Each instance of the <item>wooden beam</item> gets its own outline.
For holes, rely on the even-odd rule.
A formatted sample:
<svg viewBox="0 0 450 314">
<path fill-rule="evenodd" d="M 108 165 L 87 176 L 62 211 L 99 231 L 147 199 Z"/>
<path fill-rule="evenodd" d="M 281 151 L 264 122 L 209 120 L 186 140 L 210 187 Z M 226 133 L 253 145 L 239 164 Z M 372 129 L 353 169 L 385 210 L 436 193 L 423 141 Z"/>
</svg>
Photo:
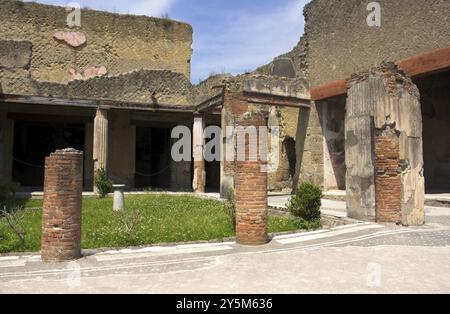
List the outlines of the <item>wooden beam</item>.
<svg viewBox="0 0 450 314">
<path fill-rule="evenodd" d="M 297 108 L 303 107 L 307 108 L 311 108 L 310 100 L 293 97 L 288 97 L 273 95 L 258 93 L 244 92 L 244 96 L 248 102 L 259 104 L 277 106 Z"/>
<path fill-rule="evenodd" d="M 92 100 L 70 99 L 35 96 L 24 96 L 0 94 L 0 103 L 7 103 L 26 104 L 39 105 L 60 106 L 84 108 L 96 108 L 100 107 L 110 109 L 120 109 L 141 111 L 160 112 L 180 112 L 182 113 L 187 112 L 191 113 L 194 111 L 193 106 L 157 104 L 150 104 L 130 102 L 126 102 L 102 100 Z"/>
<path fill-rule="evenodd" d="M 203 102 L 197 106 L 196 105 L 195 112 L 198 113 L 203 113 L 209 111 L 211 111 L 218 107 L 223 105 L 223 93 L 221 93 Z"/>
<path fill-rule="evenodd" d="M 34 96 L 28 96 L 8 95 L 2 94 L 0 99 L 2 102 L 15 103 L 29 104 L 44 105 L 49 105 L 68 106 L 83 107 L 94 108 L 98 107 L 98 101 L 84 100 L 65 99 L 48 97 Z"/>
<path fill-rule="evenodd" d="M 442 71 L 450 69 L 450 46 L 440 49 L 427 53 L 415 56 L 402 61 L 395 63 L 411 77 L 415 77 L 420 76 L 426 74 L 431 74 L 435 72 Z"/>
<path fill-rule="evenodd" d="M 55 114 L 36 114 L 22 113 L 8 112 L 7 115 L 8 119 L 12 120 L 30 122 L 40 122 L 63 123 L 77 123 L 81 124 L 88 123 L 93 121 L 92 117 L 88 116 L 78 116 L 70 115 L 66 116 Z"/>
<path fill-rule="evenodd" d="M 396 62 L 396 63 L 405 73 L 411 77 L 416 77 L 450 69 L 450 46 L 439 49 L 426 53 L 414 56 L 404 60 Z M 311 98 L 315 101 L 346 94 L 347 88 L 346 80 L 340 80 L 318 86 L 311 89 Z"/>
<path fill-rule="evenodd" d="M 347 90 L 347 84 L 346 80 L 339 80 L 334 82 L 322 85 L 311 89 L 311 98 L 315 101 L 324 99 L 341 95 L 346 94 Z"/>
</svg>

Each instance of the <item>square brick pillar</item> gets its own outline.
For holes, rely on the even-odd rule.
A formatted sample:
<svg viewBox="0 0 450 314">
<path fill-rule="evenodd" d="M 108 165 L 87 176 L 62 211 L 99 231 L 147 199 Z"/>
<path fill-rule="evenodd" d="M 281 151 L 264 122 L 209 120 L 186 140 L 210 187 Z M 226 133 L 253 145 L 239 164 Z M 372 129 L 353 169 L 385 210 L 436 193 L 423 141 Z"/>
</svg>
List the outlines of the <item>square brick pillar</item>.
<svg viewBox="0 0 450 314">
<path fill-rule="evenodd" d="M 374 220 L 381 222 L 401 223 L 406 226 L 422 225 L 425 221 L 424 206 L 424 196 L 425 192 L 423 170 L 422 117 L 419 91 L 412 81 L 393 63 L 385 62 L 369 71 L 355 75 L 347 82 L 349 86 L 346 113 L 346 153 L 347 175 L 347 208 L 349 217 L 366 220 Z"/>
<path fill-rule="evenodd" d="M 225 101 L 229 101 L 234 109 L 233 114 L 235 115 L 237 140 L 235 168 L 235 180 L 234 184 L 235 190 L 236 212 L 236 229 L 237 243 L 244 245 L 260 245 L 265 244 L 269 241 L 268 236 L 267 215 L 268 217 L 267 198 L 267 161 L 264 160 L 266 156 L 261 156 L 259 146 L 263 144 L 266 147 L 261 149 L 267 149 L 267 142 L 261 143 L 260 138 L 261 127 L 267 127 L 266 119 L 267 113 L 256 106 L 249 104 L 246 100 L 228 95 Z M 245 128 L 254 128 L 257 133 L 257 141 L 251 141 L 252 136 L 245 136 Z M 256 156 L 251 156 L 251 152 L 257 152 Z"/>
<path fill-rule="evenodd" d="M 43 262 L 60 262 L 74 260 L 80 258 L 81 254 L 81 232 L 82 210 L 83 165 L 83 152 L 78 151 L 71 149 L 58 150 L 46 158 L 45 165 L 44 196 L 41 245 L 41 254 Z"/>
</svg>

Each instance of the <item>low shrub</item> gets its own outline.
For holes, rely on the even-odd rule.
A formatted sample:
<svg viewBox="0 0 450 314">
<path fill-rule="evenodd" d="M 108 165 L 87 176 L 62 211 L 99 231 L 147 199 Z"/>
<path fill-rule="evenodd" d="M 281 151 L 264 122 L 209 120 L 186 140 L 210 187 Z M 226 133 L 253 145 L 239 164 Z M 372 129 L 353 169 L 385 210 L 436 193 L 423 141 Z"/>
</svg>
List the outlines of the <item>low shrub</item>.
<svg viewBox="0 0 450 314">
<path fill-rule="evenodd" d="M 226 201 L 224 206 L 226 214 L 228 215 L 232 224 L 234 229 L 235 229 L 236 223 L 236 211 L 234 189 L 229 189 L 227 192 L 226 197 Z"/>
<path fill-rule="evenodd" d="M 105 170 L 106 169 L 101 168 L 98 172 L 95 178 L 95 185 L 99 194 L 100 198 L 105 198 L 108 194 L 113 192 L 113 184 L 111 180 L 109 180 L 108 176 Z"/>
<path fill-rule="evenodd" d="M 304 183 L 299 186 L 297 192 L 293 196 L 287 205 L 290 212 L 295 216 L 302 219 L 307 222 L 313 222 L 320 221 L 321 215 L 320 208 L 321 206 L 322 192 L 320 188 L 310 183 Z"/>
</svg>

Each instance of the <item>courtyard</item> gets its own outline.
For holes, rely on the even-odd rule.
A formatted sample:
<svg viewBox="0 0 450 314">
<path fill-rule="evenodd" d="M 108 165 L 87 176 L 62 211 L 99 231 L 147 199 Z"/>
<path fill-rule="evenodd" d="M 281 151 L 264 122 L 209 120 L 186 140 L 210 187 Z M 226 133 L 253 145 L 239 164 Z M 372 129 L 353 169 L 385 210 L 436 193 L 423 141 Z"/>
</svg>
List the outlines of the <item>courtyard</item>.
<svg viewBox="0 0 450 314">
<path fill-rule="evenodd" d="M 87 256 L 76 262 L 49 265 L 43 264 L 38 254 L 13 255 L 0 257 L 0 293 L 9 293 L 194 293 L 198 294 L 221 293 L 259 293 L 264 294 L 291 293 L 367 293 L 371 294 L 396 293 L 450 293 L 450 209 L 427 207 L 427 226 L 420 228 L 407 228 L 389 225 L 380 225 L 369 223 L 360 223 L 321 231 L 275 236 L 269 244 L 259 247 L 243 247 L 232 241 L 216 243 L 145 247 L 130 249 L 113 249 L 105 251 L 90 250 Z"/>
<path fill-rule="evenodd" d="M 82 236 L 82 249 L 142 246 L 161 243 L 178 243 L 182 242 L 222 240 L 235 236 L 234 223 L 224 207 L 224 202 L 211 198 L 200 198 L 192 195 L 143 193 L 140 195 L 131 195 L 126 197 L 126 211 L 120 212 L 113 212 L 113 197 L 100 199 L 95 197 L 85 197 L 83 201 Z M 25 234 L 25 240 L 22 244 L 17 236 L 8 225 L 4 217 L 0 216 L 0 253 L 17 252 L 39 252 L 41 243 L 42 205 L 43 201 L 38 199 L 16 199 L 15 203 L 23 208 L 17 214 L 22 216 L 19 223 Z M 305 223 L 292 218 L 281 217 L 273 215 L 269 217 L 268 226 L 270 233 L 291 232 L 311 227 Z"/>
</svg>

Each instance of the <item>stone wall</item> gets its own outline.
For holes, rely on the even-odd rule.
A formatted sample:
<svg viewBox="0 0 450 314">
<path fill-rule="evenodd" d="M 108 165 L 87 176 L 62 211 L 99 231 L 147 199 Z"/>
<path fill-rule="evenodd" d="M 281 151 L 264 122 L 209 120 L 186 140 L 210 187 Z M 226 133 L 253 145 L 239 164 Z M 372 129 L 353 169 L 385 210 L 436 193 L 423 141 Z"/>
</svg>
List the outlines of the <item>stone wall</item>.
<svg viewBox="0 0 450 314">
<path fill-rule="evenodd" d="M 294 181 L 294 189 L 303 182 L 309 182 L 317 185 L 323 188 L 324 172 L 324 153 L 322 128 L 319 117 L 322 115 L 323 107 L 321 104 L 312 102 L 310 109 L 305 108 L 301 108 L 298 117 L 296 141 L 296 151 L 297 155 L 296 170 Z"/>
<path fill-rule="evenodd" d="M 67 83 L 74 74 L 93 74 L 88 72 L 105 67 L 100 73 L 105 70 L 109 75 L 115 75 L 139 69 L 169 70 L 183 74 L 186 78 L 190 78 L 190 61 L 192 53 L 192 27 L 187 24 L 170 20 L 141 16 L 122 15 L 84 9 L 81 10 L 81 27 L 68 28 L 66 24 L 66 20 L 68 13 L 64 7 L 60 7 L 10 0 L 0 0 L 0 38 L 27 41 L 32 44 L 32 56 L 30 67 L 33 80 Z M 76 36 L 67 41 L 60 39 L 67 37 L 67 32 L 80 32 L 82 37 Z"/>
<path fill-rule="evenodd" d="M 345 189 L 345 177 L 346 173 L 345 158 L 345 116 L 346 96 L 340 96 L 320 101 L 322 108 L 321 124 L 324 138 L 324 189 L 327 190 L 338 189 L 342 190 Z"/>
<path fill-rule="evenodd" d="M 366 10 L 369 0 L 342 0 L 338 1 L 322 0 L 313 0 L 305 8 L 306 27 L 305 31 L 308 43 L 308 60 L 310 84 L 314 87 L 331 82 L 345 79 L 355 72 L 362 71 L 377 65 L 385 60 L 398 61 L 411 57 L 415 55 L 450 45 L 450 1 L 444 0 L 422 1 L 424 0 L 379 0 L 382 9 L 381 16 L 381 27 L 369 27 L 366 21 L 369 11 Z"/>
</svg>

